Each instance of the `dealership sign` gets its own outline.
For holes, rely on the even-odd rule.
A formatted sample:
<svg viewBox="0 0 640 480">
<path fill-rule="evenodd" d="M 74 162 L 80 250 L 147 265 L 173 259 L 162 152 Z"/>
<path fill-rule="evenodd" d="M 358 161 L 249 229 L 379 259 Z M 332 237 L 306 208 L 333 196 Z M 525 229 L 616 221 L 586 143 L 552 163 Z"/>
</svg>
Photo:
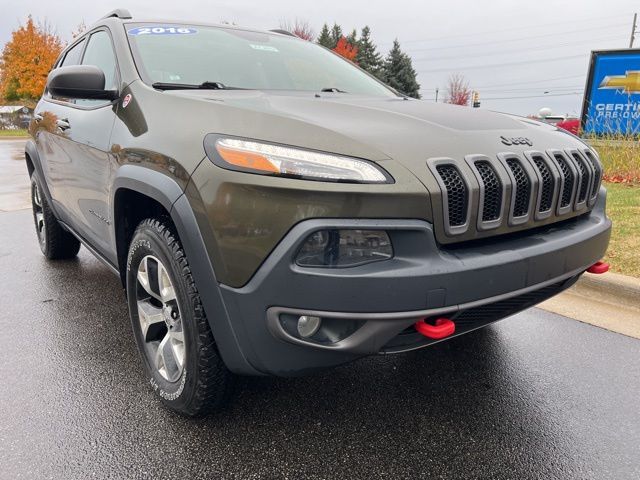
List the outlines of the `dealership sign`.
<svg viewBox="0 0 640 480">
<path fill-rule="evenodd" d="M 582 122 L 584 133 L 600 135 L 609 134 L 621 134 L 640 135 L 640 50 L 636 49 L 609 51 L 592 51 L 590 65 L 582 112 Z"/>
</svg>

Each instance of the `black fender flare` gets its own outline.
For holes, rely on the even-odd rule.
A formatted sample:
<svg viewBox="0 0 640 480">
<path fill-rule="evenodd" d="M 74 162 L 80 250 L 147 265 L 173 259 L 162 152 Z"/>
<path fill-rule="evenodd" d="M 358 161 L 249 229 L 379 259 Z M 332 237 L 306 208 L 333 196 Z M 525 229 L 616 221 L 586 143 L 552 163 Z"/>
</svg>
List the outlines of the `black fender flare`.
<svg viewBox="0 0 640 480">
<path fill-rule="evenodd" d="M 112 185 L 110 202 L 112 210 L 112 218 L 114 218 L 115 198 L 118 190 L 125 188 L 139 193 L 151 198 L 161 204 L 167 212 L 170 212 L 173 204 L 184 192 L 177 182 L 165 174 L 160 172 L 146 167 L 135 165 L 122 165 L 117 171 Z"/>
<path fill-rule="evenodd" d="M 112 214 L 115 214 L 115 198 L 118 190 L 124 188 L 138 192 L 160 203 L 170 215 L 188 259 L 191 271 L 203 304 L 218 349 L 227 367 L 234 373 L 252 375 L 263 375 L 254 368 L 244 355 L 222 297 L 214 269 L 192 207 L 179 184 L 165 174 L 145 167 L 134 165 L 124 165 L 118 169 L 113 185 L 111 196 Z M 115 236 L 115 227 L 111 233 Z"/>
<path fill-rule="evenodd" d="M 37 148 L 37 146 L 33 138 L 29 138 L 25 146 L 25 154 L 30 160 L 41 181 L 41 185 L 40 186 L 45 195 L 46 199 L 56 218 L 60 218 L 46 181 L 46 178 Z M 25 157 L 25 162 L 27 161 Z"/>
</svg>

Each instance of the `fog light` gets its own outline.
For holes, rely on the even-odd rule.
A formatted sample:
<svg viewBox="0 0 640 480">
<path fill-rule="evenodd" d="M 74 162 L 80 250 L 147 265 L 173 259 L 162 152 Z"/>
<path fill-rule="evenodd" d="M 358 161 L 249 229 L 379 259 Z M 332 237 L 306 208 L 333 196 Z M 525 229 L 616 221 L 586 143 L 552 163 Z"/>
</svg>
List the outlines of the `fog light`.
<svg viewBox="0 0 640 480">
<path fill-rule="evenodd" d="M 308 237 L 298 253 L 296 263 L 301 266 L 310 267 L 330 267 L 335 268 L 356 266 L 392 258 L 393 252 L 391 241 L 386 231 L 380 230 L 366 230 L 348 229 L 342 230 L 332 229 L 330 230 L 323 230 L 315 232 Z"/>
<path fill-rule="evenodd" d="M 303 338 L 308 338 L 314 335 L 318 330 L 320 328 L 321 320 L 319 317 L 313 316 L 299 316 L 297 323 L 297 330 L 299 335 Z"/>
</svg>

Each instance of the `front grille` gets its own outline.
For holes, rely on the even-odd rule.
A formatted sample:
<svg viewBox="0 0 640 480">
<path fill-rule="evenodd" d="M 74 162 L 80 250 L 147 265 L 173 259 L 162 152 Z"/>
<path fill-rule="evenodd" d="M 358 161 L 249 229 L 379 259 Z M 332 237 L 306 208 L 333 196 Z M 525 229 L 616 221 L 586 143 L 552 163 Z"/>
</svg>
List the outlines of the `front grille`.
<svg viewBox="0 0 640 480">
<path fill-rule="evenodd" d="M 518 231 L 552 223 L 582 214 L 591 209 L 595 204 L 603 175 L 601 163 L 595 154 L 586 147 L 570 149 L 549 149 L 545 151 L 527 151 L 521 154 L 511 152 L 497 153 L 494 159 L 481 153 L 466 155 L 461 159 L 442 157 L 428 159 L 426 165 L 435 178 L 439 190 L 429 190 L 439 208 L 433 212 L 433 219 L 439 241 L 446 244 L 455 242 L 455 236 L 465 241 L 489 236 L 492 229 L 504 235 L 510 230 Z"/>
<path fill-rule="evenodd" d="M 552 207 L 554 187 L 554 179 L 545 161 L 539 156 L 533 156 L 532 159 L 542 178 L 541 187 L 540 205 L 539 210 L 541 213 L 549 211 Z"/>
<path fill-rule="evenodd" d="M 578 153 L 574 152 L 572 155 L 578 167 L 580 174 L 581 179 L 580 188 L 578 194 L 577 203 L 582 203 L 586 201 L 589 193 L 589 189 L 591 178 L 590 171 L 584 160 Z"/>
<path fill-rule="evenodd" d="M 571 200 L 575 179 L 572 171 L 568 165 L 567 162 L 562 155 L 556 153 L 555 158 L 562 173 L 562 176 L 564 180 L 562 191 L 560 197 L 561 197 L 560 206 L 562 208 L 570 206 Z"/>
<path fill-rule="evenodd" d="M 502 185 L 494 169 L 488 161 L 477 161 L 475 165 L 481 177 L 484 188 L 484 196 L 482 216 L 482 221 L 486 222 L 496 220 L 500 217 L 502 201 Z"/>
<path fill-rule="evenodd" d="M 468 193 L 465 183 L 457 168 L 452 165 L 438 165 L 436 169 L 441 178 L 446 190 L 447 196 L 447 207 L 449 219 L 449 225 L 453 227 L 457 226 L 461 226 L 465 224 L 467 219 Z"/>
<path fill-rule="evenodd" d="M 531 190 L 531 182 L 519 160 L 514 158 L 508 158 L 506 161 L 515 179 L 515 199 L 513 209 L 513 217 L 520 217 L 526 215 L 529 210 L 529 205 Z"/>
</svg>

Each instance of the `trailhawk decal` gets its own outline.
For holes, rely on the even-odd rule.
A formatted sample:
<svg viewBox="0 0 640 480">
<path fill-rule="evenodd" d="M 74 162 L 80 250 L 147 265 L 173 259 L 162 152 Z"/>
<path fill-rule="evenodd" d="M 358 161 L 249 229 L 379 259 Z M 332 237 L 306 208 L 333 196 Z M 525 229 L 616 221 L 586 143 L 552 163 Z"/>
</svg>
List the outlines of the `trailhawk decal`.
<svg viewBox="0 0 640 480">
<path fill-rule="evenodd" d="M 150 26 L 148 27 L 139 27 L 131 29 L 127 31 L 128 34 L 133 36 L 148 35 L 176 35 L 195 34 L 197 33 L 197 29 L 185 27 L 167 26 Z"/>
</svg>

